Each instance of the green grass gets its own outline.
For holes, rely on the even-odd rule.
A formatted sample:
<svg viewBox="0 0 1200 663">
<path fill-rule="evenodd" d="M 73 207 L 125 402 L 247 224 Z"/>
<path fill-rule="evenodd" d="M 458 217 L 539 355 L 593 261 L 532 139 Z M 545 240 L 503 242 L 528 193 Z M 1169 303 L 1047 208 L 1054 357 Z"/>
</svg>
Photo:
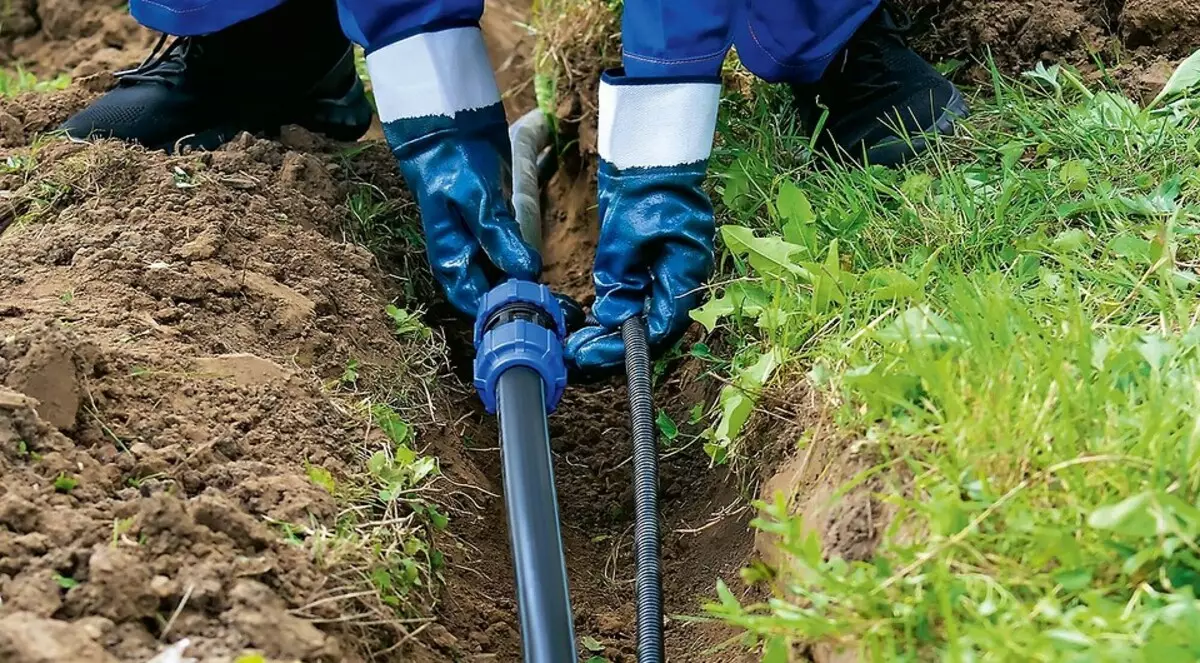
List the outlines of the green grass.
<svg viewBox="0 0 1200 663">
<path fill-rule="evenodd" d="M 695 318 L 733 339 L 732 376 L 707 446 L 717 462 L 750 454 L 738 435 L 761 385 L 802 371 L 833 406 L 839 433 L 870 446 L 885 487 L 876 497 L 898 511 L 872 560 L 824 559 L 819 541 L 784 504 L 763 504 L 757 527 L 778 535 L 785 561 L 771 573 L 747 572 L 747 578 L 772 584 L 772 600 L 743 606 L 727 590 L 709 612 L 745 628 L 764 645 L 764 661 L 787 661 L 792 646 L 824 641 L 846 644 L 866 661 L 1171 661 L 1200 659 L 1200 362 L 1200 206 L 1200 115 L 1186 96 L 1147 111 L 1115 92 L 1086 89 L 1067 71 L 1041 69 L 1018 82 L 995 76 L 992 88 L 980 91 L 962 131 L 904 170 L 812 167 L 799 134 L 770 91 L 726 104 L 718 156 L 726 278 Z"/>
<path fill-rule="evenodd" d="M 451 526 L 451 509 L 439 503 L 444 491 L 439 463 L 421 439 L 429 422 L 425 417 L 435 406 L 429 395 L 445 351 L 440 338 L 415 315 L 392 304 L 379 313 L 390 318 L 405 362 L 381 364 L 349 357 L 341 373 L 324 384 L 337 406 L 366 428 L 353 454 L 364 462 L 339 474 L 318 465 L 306 464 L 306 478 L 332 496 L 341 508 L 334 523 L 276 523 L 295 544 L 302 545 L 328 575 L 326 596 L 318 595 L 313 603 L 296 611 L 304 617 L 319 617 L 328 607 L 310 613 L 312 609 L 336 600 L 347 617 L 338 620 L 359 633 L 355 646 L 363 651 L 380 652 L 410 638 L 430 617 L 441 597 L 445 559 L 433 539 Z"/>
<path fill-rule="evenodd" d="M 75 489 L 79 484 L 78 480 L 62 472 L 54 479 L 53 484 L 55 491 L 62 493 L 69 493 Z"/>
<path fill-rule="evenodd" d="M 61 574 L 55 573 L 52 577 L 57 585 L 62 589 L 67 590 L 77 587 L 80 583 L 76 580 L 68 576 L 62 576 Z"/>
<path fill-rule="evenodd" d="M 432 546 L 432 534 L 447 529 L 450 518 L 435 502 L 438 492 L 433 485 L 440 474 L 437 460 L 414 449 L 416 431 L 391 405 L 346 393 L 342 405 L 377 433 L 366 437 L 358 455 L 370 458 L 354 472 L 338 477 L 324 467 L 308 464 L 305 472 L 310 482 L 332 495 L 341 507 L 336 522 L 326 525 L 313 521 L 306 524 L 271 521 L 290 543 L 304 548 L 328 575 L 326 595 L 296 610 L 302 617 L 317 618 L 321 611 L 309 612 L 318 606 L 336 601 L 348 627 L 359 630 L 361 637 L 355 644 L 364 650 L 381 650 L 412 634 L 412 623 L 423 623 L 436 605 L 445 562 L 441 551 Z M 342 382 L 330 386 L 348 389 L 354 384 Z"/>
<path fill-rule="evenodd" d="M 70 84 L 71 80 L 67 74 L 60 74 L 51 79 L 41 80 L 37 76 L 18 65 L 14 70 L 0 68 L 0 97 L 10 97 L 30 91 L 43 92 L 65 89 Z"/>
</svg>

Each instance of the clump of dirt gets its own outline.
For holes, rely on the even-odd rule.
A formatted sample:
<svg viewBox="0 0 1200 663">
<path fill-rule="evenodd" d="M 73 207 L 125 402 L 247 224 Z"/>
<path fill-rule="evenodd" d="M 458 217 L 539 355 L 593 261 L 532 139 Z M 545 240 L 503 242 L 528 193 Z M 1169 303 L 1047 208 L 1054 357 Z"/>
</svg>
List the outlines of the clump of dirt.
<svg viewBox="0 0 1200 663">
<path fill-rule="evenodd" d="M 1192 0 L 1003 0 L 995 3 L 970 0 L 907 0 L 905 4 L 921 17 L 921 32 L 916 45 L 933 59 L 991 57 L 1004 73 L 1015 74 L 1033 67 L 1038 61 L 1075 65 L 1096 78 L 1107 76 L 1138 96 L 1151 96 L 1165 81 L 1162 71 L 1169 72 L 1178 61 L 1200 48 L 1200 12 Z M 969 73 L 983 81 L 986 73 L 976 68 Z"/>
<path fill-rule="evenodd" d="M 105 0 L 16 0 L 4 3 L 0 11 L 0 67 L 20 66 L 40 77 L 51 77 L 63 73 L 78 78 L 115 71 L 137 63 L 148 52 L 156 37 L 152 32 L 140 26 L 130 17 L 126 5 Z"/>
<path fill-rule="evenodd" d="M 15 100 L 0 100 L 0 149 L 27 146 L 40 133 L 54 129 L 85 104 L 110 88 L 116 82 L 113 73 L 136 64 L 148 54 L 156 38 L 155 34 L 137 24 L 130 16 L 126 5 L 105 0 L 17 0 L 0 5 L 0 67 L 8 70 L 19 68 L 45 81 L 64 74 L 72 78 L 72 87 L 54 94 L 28 93 Z"/>
<path fill-rule="evenodd" d="M 779 414 L 786 423 L 776 436 L 776 449 L 766 452 L 776 460 L 761 459 L 766 477 L 760 489 L 763 500 L 773 500 L 781 496 L 794 512 L 802 515 L 804 524 L 817 533 L 827 556 L 859 561 L 871 558 L 894 511 L 892 507 L 881 504 L 875 497 L 882 485 L 882 480 L 876 477 L 866 480 L 841 496 L 836 495 L 851 479 L 878 464 L 877 450 L 868 443 L 839 435 L 828 411 L 829 403 L 802 383 L 785 392 L 763 395 L 766 399 L 788 404 Z M 780 562 L 772 534 L 758 532 L 755 547 L 759 555 L 772 564 Z M 751 437 L 764 435 L 759 428 L 766 424 L 759 419 L 747 433 Z"/>
<path fill-rule="evenodd" d="M 38 135 L 58 127 L 75 112 L 110 87 L 114 77 L 108 74 L 102 74 L 84 79 L 74 86 L 63 91 L 50 94 L 38 92 L 25 93 L 12 100 L 0 99 L 0 148 L 12 148 L 25 146 L 36 140 Z"/>
<path fill-rule="evenodd" d="M 1060 61 L 1076 64 L 1089 62 L 1092 54 L 1106 53 L 1115 43 L 1119 7 L 1114 9 L 1113 3 L 1099 0 L 1053 0 L 1047 3 L 1028 0 L 1003 0 L 999 2 L 985 2 L 934 0 L 914 0 L 908 4 L 920 12 L 927 21 L 929 34 L 921 45 L 937 57 L 982 55 L 989 52 L 1003 69 L 1014 71 L 1026 68 L 1039 60 Z"/>
<path fill-rule="evenodd" d="M 1121 32 L 1127 46 L 1138 48 L 1146 47 L 1165 56 L 1179 58 L 1185 57 L 1200 47 L 1200 7 L 1192 0 L 1126 0 L 1120 15 Z"/>
</svg>

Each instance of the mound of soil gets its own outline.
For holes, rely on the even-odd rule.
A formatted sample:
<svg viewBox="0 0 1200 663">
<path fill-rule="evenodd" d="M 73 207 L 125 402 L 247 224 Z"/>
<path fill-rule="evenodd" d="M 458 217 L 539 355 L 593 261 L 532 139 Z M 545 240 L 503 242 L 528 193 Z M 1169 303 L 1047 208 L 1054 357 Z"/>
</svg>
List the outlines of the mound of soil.
<svg viewBox="0 0 1200 663">
<path fill-rule="evenodd" d="M 1098 77 L 1106 74 L 1134 94 L 1144 96 L 1155 94 L 1178 61 L 1200 48 L 1200 10 L 1192 0 L 1008 0 L 994 1 L 960 0 L 907 0 L 906 4 L 921 17 L 923 35 L 918 40 L 919 47 L 933 59 L 992 57 L 1003 72 L 1015 75 L 1041 61 L 1074 65 Z"/>
<path fill-rule="evenodd" d="M 383 314 L 383 278 L 365 249 L 328 239 L 356 166 L 247 137 L 219 152 L 174 158 L 116 144 L 86 145 L 56 142 L 6 155 L 14 167 L 0 177 L 6 196 L 0 216 L 7 227 L 0 239 L 0 639 L 0 660 L 147 660 L 166 642 L 188 636 L 191 656 L 214 661 L 252 647 L 289 660 L 351 660 L 401 633 L 379 633 L 364 643 L 352 623 L 318 630 L 313 621 L 335 620 L 354 607 L 335 596 L 345 592 L 304 548 L 289 544 L 275 524 L 332 525 L 339 505 L 305 475 L 310 463 L 344 478 L 362 472 L 360 454 L 374 444 L 366 425 L 321 385 L 353 358 L 382 376 L 410 350 L 394 338 Z M 44 640 L 67 621 L 78 627 L 71 638 Z"/>
<path fill-rule="evenodd" d="M 13 0 L 0 6 L 0 66 L 9 67 L 18 65 L 43 78 L 65 73 L 77 78 L 114 71 L 137 63 L 148 51 L 156 37 L 153 33 L 137 24 L 130 16 L 125 4 L 106 0 Z"/>
</svg>

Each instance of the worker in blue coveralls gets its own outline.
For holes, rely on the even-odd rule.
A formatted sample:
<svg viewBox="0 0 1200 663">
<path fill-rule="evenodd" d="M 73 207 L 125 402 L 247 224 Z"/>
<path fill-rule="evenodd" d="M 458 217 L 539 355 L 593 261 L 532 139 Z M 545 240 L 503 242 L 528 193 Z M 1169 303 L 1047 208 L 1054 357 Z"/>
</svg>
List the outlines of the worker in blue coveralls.
<svg viewBox="0 0 1200 663">
<path fill-rule="evenodd" d="M 502 277 L 536 280 L 542 267 L 539 254 L 523 241 L 502 192 L 503 165 L 509 154 L 506 120 L 479 26 L 485 2 L 481 0 L 332 0 L 130 0 L 131 14 L 144 25 L 179 38 L 137 69 L 121 74 L 117 87 L 63 125 L 73 136 L 104 135 L 168 148 L 180 141 L 211 148 L 242 130 L 257 131 L 293 122 L 344 139 L 357 139 L 367 128 L 372 114 L 355 71 L 349 39 L 364 46 L 378 113 L 388 142 L 419 205 L 432 270 L 454 307 L 472 317 L 482 295 Z M 621 322 L 645 314 L 654 350 L 661 352 L 682 337 L 714 264 L 714 213 L 702 185 L 713 142 L 720 89 L 719 69 L 732 46 L 751 73 L 792 86 L 801 120 L 811 129 L 827 109 L 819 146 L 878 164 L 897 165 L 925 143 L 903 135 L 948 133 L 967 107 L 956 88 L 905 45 L 891 12 L 876 0 L 624 0 L 622 68 L 604 72 L 599 93 L 599 240 L 594 266 L 594 324 L 571 335 L 567 354 L 577 370 L 598 374 L 622 367 Z"/>
</svg>

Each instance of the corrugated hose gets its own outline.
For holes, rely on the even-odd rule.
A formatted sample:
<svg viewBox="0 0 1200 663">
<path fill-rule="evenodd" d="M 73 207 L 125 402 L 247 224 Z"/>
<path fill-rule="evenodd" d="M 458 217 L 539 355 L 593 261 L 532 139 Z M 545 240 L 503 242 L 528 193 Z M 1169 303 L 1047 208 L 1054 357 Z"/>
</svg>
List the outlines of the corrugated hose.
<svg viewBox="0 0 1200 663">
<path fill-rule="evenodd" d="M 640 317 L 633 317 L 622 323 L 621 332 L 624 344 L 633 449 L 633 465 L 635 500 L 636 624 L 638 663 L 660 663 L 664 662 L 663 622 L 658 495 L 658 455 L 652 395 L 650 353 L 645 324 Z"/>
</svg>

